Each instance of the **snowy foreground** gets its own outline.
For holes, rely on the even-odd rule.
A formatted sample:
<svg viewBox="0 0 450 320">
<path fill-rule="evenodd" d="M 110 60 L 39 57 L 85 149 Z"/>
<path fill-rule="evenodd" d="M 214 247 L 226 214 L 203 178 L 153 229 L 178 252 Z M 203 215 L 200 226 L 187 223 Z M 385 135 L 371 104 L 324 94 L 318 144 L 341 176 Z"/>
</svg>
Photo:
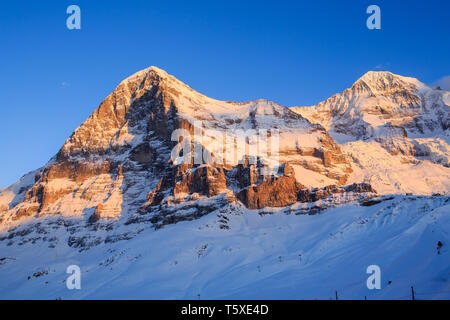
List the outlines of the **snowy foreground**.
<svg viewBox="0 0 450 320">
<path fill-rule="evenodd" d="M 196 220 L 168 225 L 156 230 L 144 223 L 117 226 L 111 231 L 99 230 L 93 235 L 131 234 L 125 241 L 103 241 L 85 249 L 68 246 L 68 239 L 74 231 L 58 223 L 56 218 L 41 219 L 39 227 L 19 234 L 27 225 L 17 229 L 15 237 L 0 240 L 0 299 L 229 299 L 333 299 L 337 290 L 340 299 L 406 299 L 410 299 L 413 285 L 418 299 L 450 299 L 450 202 L 447 196 L 383 196 L 381 202 L 368 206 L 351 203 L 328 209 L 314 215 L 296 214 L 299 204 L 283 209 L 248 210 L 236 205 L 226 206 Z M 74 264 L 80 266 L 82 273 L 81 290 L 69 290 L 66 286 L 66 267 Z M 365 284 L 369 275 L 365 272 L 369 265 L 378 265 L 381 269 L 381 290 L 369 290 Z M 53 229 L 47 237 L 56 237 L 50 246 L 48 241 L 41 240 L 46 228 Z M 72 220 L 73 225 L 84 225 L 86 221 Z M 81 232 L 93 234 L 80 227 Z M 444 245 L 438 250 L 439 240 Z"/>
</svg>

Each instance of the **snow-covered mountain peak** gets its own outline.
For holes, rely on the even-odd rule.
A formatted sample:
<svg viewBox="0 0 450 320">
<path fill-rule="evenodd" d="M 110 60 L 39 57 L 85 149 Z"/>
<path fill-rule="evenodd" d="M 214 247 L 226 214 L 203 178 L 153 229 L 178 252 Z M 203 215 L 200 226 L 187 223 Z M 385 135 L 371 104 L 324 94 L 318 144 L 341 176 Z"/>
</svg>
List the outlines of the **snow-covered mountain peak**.
<svg viewBox="0 0 450 320">
<path fill-rule="evenodd" d="M 390 125 L 403 127 L 409 134 L 427 135 L 440 133 L 449 127 L 449 106 L 445 101 L 447 92 L 431 88 L 415 78 L 401 76 L 385 71 L 379 72 L 369 71 L 355 82 L 351 88 L 347 89 L 312 107 L 297 107 L 292 109 L 311 121 L 319 123 L 332 133 L 346 134 L 358 139 L 372 137 L 375 129 L 380 126 Z"/>
<path fill-rule="evenodd" d="M 429 87 L 415 78 L 398 75 L 392 73 L 388 71 L 369 71 L 357 80 L 351 89 L 357 88 L 360 86 L 367 86 L 368 91 L 374 96 L 380 95 L 393 94 L 404 91 L 408 91 L 409 93 L 413 93 L 422 94 L 426 91 L 430 89 Z"/>
<path fill-rule="evenodd" d="M 115 90 L 122 87 L 127 86 L 132 87 L 133 91 L 138 90 L 144 90 L 144 82 L 149 78 L 155 80 L 157 82 L 161 81 L 165 79 L 171 78 L 172 81 L 177 79 L 171 76 L 165 71 L 159 68 L 154 66 L 150 66 L 135 73 L 127 77 L 121 81 Z"/>
<path fill-rule="evenodd" d="M 395 76 L 392 72 L 386 71 L 368 71 L 362 76 L 357 80 L 360 80 L 368 82 L 374 82 L 385 79 L 391 79 Z"/>
<path fill-rule="evenodd" d="M 404 76 L 395 74 L 389 71 L 368 71 L 362 76 L 358 79 L 364 81 L 368 83 L 387 82 L 403 81 L 404 82 L 415 84 L 421 84 L 423 85 L 417 78 Z"/>
<path fill-rule="evenodd" d="M 182 119 L 192 123 L 200 121 L 203 127 L 226 130 L 231 129 L 269 129 L 274 128 L 282 130 L 288 128 L 309 129 L 317 129 L 317 125 L 313 125 L 307 120 L 289 109 L 274 102 L 263 99 L 245 102 L 222 101 L 208 97 L 194 90 L 184 83 L 166 72 L 156 67 L 149 67 L 134 74 L 122 81 L 117 87 L 102 103 L 99 107 L 74 133 L 67 141 L 61 150 L 61 154 L 70 155 L 79 155 L 84 153 L 95 154 L 103 154 L 112 148 L 116 148 L 137 140 L 136 135 L 145 133 L 148 128 L 148 117 L 152 123 L 156 120 L 155 126 L 168 131 L 164 134 L 169 134 L 173 128 L 168 128 Z"/>
</svg>

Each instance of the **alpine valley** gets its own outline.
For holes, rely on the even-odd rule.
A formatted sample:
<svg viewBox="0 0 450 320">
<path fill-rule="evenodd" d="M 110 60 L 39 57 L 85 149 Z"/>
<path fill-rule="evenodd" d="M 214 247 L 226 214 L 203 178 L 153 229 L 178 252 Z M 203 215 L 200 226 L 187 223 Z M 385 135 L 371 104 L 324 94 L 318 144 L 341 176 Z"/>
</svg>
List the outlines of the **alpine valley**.
<svg viewBox="0 0 450 320">
<path fill-rule="evenodd" d="M 385 72 L 367 72 L 348 89 L 314 106 L 289 108 L 267 100 L 244 102 L 219 101 L 202 95 L 161 69 L 149 67 L 125 79 L 75 131 L 56 154 L 45 166 L 25 175 L 16 183 L 0 190 L 0 299 L 331 299 L 338 291 L 340 299 L 409 299 L 412 285 L 418 299 L 450 299 L 450 92 L 428 86 L 416 79 Z M 249 136 L 242 140 L 236 132 L 268 132 L 277 131 L 277 162 L 271 162 L 270 152 Z M 66 267 L 77 264 L 81 270 L 81 290 L 68 290 Z M 367 267 L 378 265 L 381 271 L 381 289 L 370 290 L 367 286 Z M 218 154 L 233 154 L 226 160 L 197 164 L 193 161 L 179 161 L 198 157 L 199 153 L 214 160 Z M 200 138 L 189 140 L 172 139 L 177 132 L 201 133 Z M 173 152 L 182 141 L 189 141 L 189 152 Z M 254 157 L 240 156 L 239 150 L 258 150 Z M 269 146 L 275 145 L 275 136 L 268 134 Z"/>
</svg>

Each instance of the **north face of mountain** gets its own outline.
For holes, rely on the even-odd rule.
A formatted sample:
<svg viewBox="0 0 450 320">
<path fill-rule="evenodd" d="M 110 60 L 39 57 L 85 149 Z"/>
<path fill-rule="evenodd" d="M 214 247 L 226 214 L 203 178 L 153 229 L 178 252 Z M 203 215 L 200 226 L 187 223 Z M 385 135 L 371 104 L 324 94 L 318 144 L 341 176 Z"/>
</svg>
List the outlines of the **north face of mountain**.
<svg viewBox="0 0 450 320">
<path fill-rule="evenodd" d="M 50 215 L 83 217 L 92 222 L 131 215 L 158 215 L 173 204 L 203 198 L 218 198 L 217 203 L 241 201 L 252 209 L 268 206 L 284 206 L 296 202 L 299 190 L 306 187 L 320 187 L 332 184 L 343 185 L 352 169 L 348 158 L 322 126 L 314 124 L 287 108 L 265 99 L 242 103 L 220 101 L 209 98 L 197 92 L 164 71 L 152 66 L 126 78 L 72 135 L 46 166 L 29 174 L 16 184 L 0 191 L 0 221 L 4 224 Z M 189 144 L 189 151 L 181 150 L 173 157 L 173 149 L 182 142 Z M 271 146 L 278 144 L 277 161 L 273 161 Z M 253 136 L 263 135 L 268 142 L 266 147 Z M 243 150 L 256 150 L 255 157 L 246 157 Z M 212 160 L 198 164 L 194 161 L 198 156 Z M 175 134 L 180 132 L 194 137 L 188 140 Z"/>
</svg>

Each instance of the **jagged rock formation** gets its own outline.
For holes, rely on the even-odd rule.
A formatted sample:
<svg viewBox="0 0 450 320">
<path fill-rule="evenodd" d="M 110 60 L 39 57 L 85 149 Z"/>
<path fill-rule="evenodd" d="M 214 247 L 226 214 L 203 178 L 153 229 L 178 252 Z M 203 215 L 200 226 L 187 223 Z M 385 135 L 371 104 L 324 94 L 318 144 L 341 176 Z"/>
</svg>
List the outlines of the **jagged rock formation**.
<svg viewBox="0 0 450 320">
<path fill-rule="evenodd" d="M 294 176 L 294 170 L 286 163 L 279 167 L 280 176 L 278 178 L 277 176 L 263 177 L 262 182 L 258 184 L 252 183 L 238 194 L 238 198 L 250 209 L 257 209 L 267 207 L 282 207 L 290 205 L 298 201 L 298 192 L 305 187 L 299 183 Z"/>
<path fill-rule="evenodd" d="M 204 96 L 157 67 L 150 67 L 135 74 L 123 81 L 119 85 L 69 138 L 55 157 L 45 166 L 18 183 L 20 190 L 12 187 L 0 191 L 1 219 L 5 223 L 21 219 L 48 215 L 81 216 L 93 222 L 103 218 L 111 219 L 139 213 L 143 214 L 158 211 L 163 203 L 184 201 L 193 195 L 212 197 L 223 194 L 231 201 L 241 200 L 252 209 L 267 206 L 283 206 L 293 202 L 301 186 L 310 187 L 345 183 L 351 171 L 349 160 L 330 136 L 320 125 L 312 124 L 301 116 L 287 108 L 266 100 L 259 100 L 243 103 L 218 101 Z M 291 170 L 288 174 L 280 169 L 288 162 Z"/>
<path fill-rule="evenodd" d="M 346 186 L 340 187 L 333 185 L 328 186 L 321 188 L 304 189 L 299 191 L 298 198 L 299 202 L 314 202 L 328 197 L 335 194 L 349 193 L 351 192 L 356 194 L 365 193 L 370 193 L 377 194 L 376 190 L 374 190 L 370 184 L 364 183 L 358 184 L 354 183 L 354 184 Z"/>
</svg>

